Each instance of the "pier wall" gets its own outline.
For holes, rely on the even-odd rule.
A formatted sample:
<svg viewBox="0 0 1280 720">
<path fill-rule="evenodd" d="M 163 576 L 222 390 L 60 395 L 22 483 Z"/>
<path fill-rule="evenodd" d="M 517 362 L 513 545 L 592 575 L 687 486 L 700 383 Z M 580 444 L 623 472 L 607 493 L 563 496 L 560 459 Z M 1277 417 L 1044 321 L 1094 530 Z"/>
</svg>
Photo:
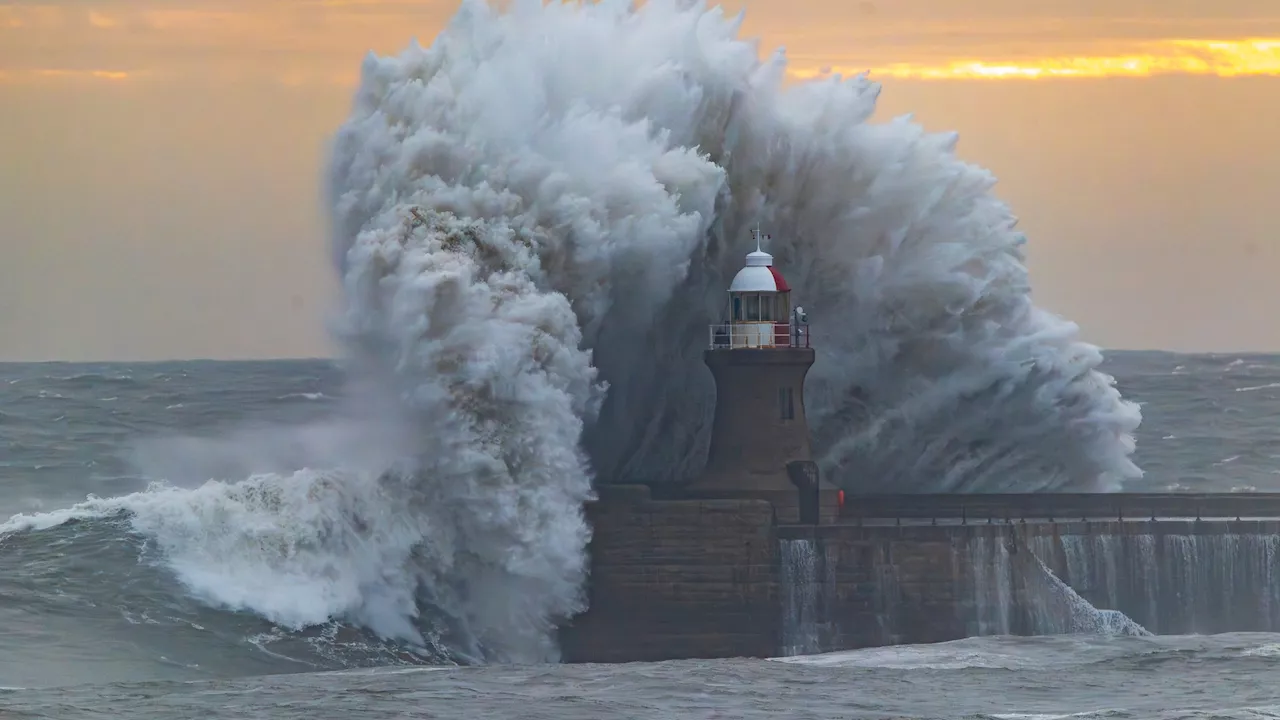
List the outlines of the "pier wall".
<svg viewBox="0 0 1280 720">
<path fill-rule="evenodd" d="M 593 529 L 588 611 L 568 624 L 561 636 L 566 661 L 611 662 L 699 657 L 772 656 L 895 644 L 939 642 L 977 635 L 1082 632 L 1135 632 L 1134 623 L 1160 634 L 1265 630 L 1280 631 L 1280 518 L 1280 497 L 1104 495 L 1080 496 L 878 496 L 849 498 L 838 524 L 812 526 L 778 525 L 771 505 L 765 501 L 657 499 L 644 487 L 612 488 L 587 509 Z"/>
<path fill-rule="evenodd" d="M 1050 493 L 994 494 L 977 493 L 973 494 L 913 495 L 852 495 L 840 510 L 840 521 L 845 522 L 900 520 L 966 520 L 970 522 L 994 521 L 1095 519 L 1102 520 L 1280 518 L 1280 493 L 1232 493 L 1210 494 L 1172 493 Z"/>
<path fill-rule="evenodd" d="M 779 565 L 774 507 L 763 500 L 653 500 L 644 486 L 603 488 L 600 501 L 587 505 L 587 517 L 594 530 L 590 548 L 589 610 L 561 628 L 562 658 L 568 662 L 623 662 L 697 658 L 775 655 L 780 640 L 778 624 Z"/>
<path fill-rule="evenodd" d="M 814 569 L 804 575 L 803 590 L 791 593 L 804 601 L 780 607 L 784 621 L 783 651 L 807 653 L 890 644 L 937 642 L 984 635 L 1033 635 L 1078 632 L 1135 632 L 1132 622 L 1157 635 L 1280 630 L 1280 520 L 1151 521 L 1147 520 L 983 524 L 778 527 L 783 561 Z"/>
</svg>

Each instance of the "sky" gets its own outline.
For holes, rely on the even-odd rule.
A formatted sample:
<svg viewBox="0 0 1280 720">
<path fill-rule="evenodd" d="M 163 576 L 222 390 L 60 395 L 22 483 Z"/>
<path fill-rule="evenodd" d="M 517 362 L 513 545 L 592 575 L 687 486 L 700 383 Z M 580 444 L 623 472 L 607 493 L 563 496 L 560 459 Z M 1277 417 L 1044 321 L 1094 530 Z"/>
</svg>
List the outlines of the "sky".
<svg viewBox="0 0 1280 720">
<path fill-rule="evenodd" d="M 457 8 L 453 0 L 0 0 L 0 360 L 126 360 L 327 356 L 334 353 L 325 324 L 338 299 L 319 192 L 326 143 L 345 117 L 365 53 L 397 53 L 415 36 L 427 45 Z M 866 71 L 883 83 L 879 118 L 910 112 L 930 130 L 958 130 L 960 156 L 992 169 L 1027 235 L 1034 294 L 1038 303 L 1079 323 L 1085 339 L 1108 348 L 1198 351 L 1280 351 L 1279 284 L 1280 132 L 1280 3 L 1265 0 L 748 0 L 744 34 L 761 38 L 763 50 L 785 45 L 793 78 Z"/>
</svg>

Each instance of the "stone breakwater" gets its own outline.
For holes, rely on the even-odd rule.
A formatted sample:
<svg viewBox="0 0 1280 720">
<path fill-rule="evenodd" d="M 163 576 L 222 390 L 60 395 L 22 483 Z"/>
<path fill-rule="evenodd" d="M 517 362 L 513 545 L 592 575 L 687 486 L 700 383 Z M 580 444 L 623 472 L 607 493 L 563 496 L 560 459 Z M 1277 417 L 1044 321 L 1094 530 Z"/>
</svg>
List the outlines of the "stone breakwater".
<svg viewBox="0 0 1280 720">
<path fill-rule="evenodd" d="M 1010 496 L 938 496 L 849 498 L 836 525 L 778 525 L 773 505 L 765 501 L 657 498 L 643 486 L 605 488 L 587 511 L 593 529 L 588 611 L 567 623 L 560 637 L 566 661 L 604 662 L 745 656 L 763 657 L 906 643 L 939 642 L 977 635 L 1106 632 L 1169 634 L 1280 630 L 1280 572 L 1275 571 L 1280 542 L 1280 498 L 1239 496 L 1060 495 Z"/>
</svg>

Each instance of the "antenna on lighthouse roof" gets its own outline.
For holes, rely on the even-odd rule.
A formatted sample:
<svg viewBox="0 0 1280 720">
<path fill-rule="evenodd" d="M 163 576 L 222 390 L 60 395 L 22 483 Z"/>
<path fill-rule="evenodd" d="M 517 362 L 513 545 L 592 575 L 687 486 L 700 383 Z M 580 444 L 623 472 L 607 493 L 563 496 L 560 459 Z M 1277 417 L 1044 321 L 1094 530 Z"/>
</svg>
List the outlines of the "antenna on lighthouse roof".
<svg viewBox="0 0 1280 720">
<path fill-rule="evenodd" d="M 762 252 L 761 243 L 762 239 L 760 225 L 758 221 L 756 227 L 753 232 L 757 243 L 757 252 Z"/>
</svg>

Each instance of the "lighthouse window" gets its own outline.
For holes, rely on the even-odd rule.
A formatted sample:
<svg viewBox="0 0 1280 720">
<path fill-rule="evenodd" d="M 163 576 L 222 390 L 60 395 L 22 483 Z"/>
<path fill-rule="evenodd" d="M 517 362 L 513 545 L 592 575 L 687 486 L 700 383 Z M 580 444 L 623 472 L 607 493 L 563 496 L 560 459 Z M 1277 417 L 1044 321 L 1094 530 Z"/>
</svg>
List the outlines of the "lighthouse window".
<svg viewBox="0 0 1280 720">
<path fill-rule="evenodd" d="M 758 321 L 761 319 L 760 308 L 760 297 L 757 293 L 745 296 L 746 306 L 746 319 L 749 321 Z"/>
<path fill-rule="evenodd" d="M 732 299 L 732 321 L 742 321 L 743 317 L 742 298 L 735 295 Z"/>
<path fill-rule="evenodd" d="M 791 420 L 795 420 L 793 390 L 791 387 L 784 387 L 779 389 L 780 411 L 780 416 L 783 421 Z"/>
</svg>

